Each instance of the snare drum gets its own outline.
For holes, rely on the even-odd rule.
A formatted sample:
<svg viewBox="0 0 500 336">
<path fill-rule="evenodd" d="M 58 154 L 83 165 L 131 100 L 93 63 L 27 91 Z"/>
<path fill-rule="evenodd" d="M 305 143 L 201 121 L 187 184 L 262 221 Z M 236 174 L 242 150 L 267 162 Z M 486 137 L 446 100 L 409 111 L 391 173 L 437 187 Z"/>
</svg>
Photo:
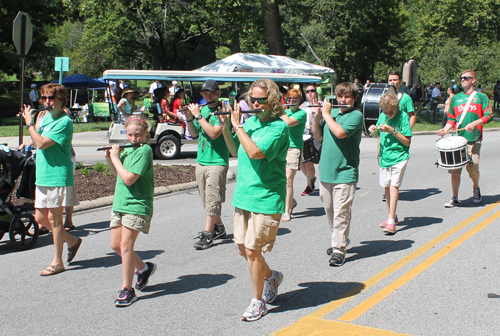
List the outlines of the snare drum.
<svg viewBox="0 0 500 336">
<path fill-rule="evenodd" d="M 437 164 L 441 167 L 447 169 L 455 169 L 460 168 L 472 161 L 468 152 L 467 141 L 465 137 L 459 136 L 451 136 L 449 137 L 443 138 L 437 141 L 436 146 L 437 152 L 438 150 L 437 157 L 438 159 Z"/>
<path fill-rule="evenodd" d="M 364 131 L 368 134 L 368 129 L 372 124 L 376 124 L 379 116 L 381 112 L 379 105 L 380 100 L 381 96 L 385 93 L 394 93 L 397 97 L 397 90 L 395 86 L 391 84 L 379 83 L 373 83 L 364 91 L 361 103 L 362 105 L 362 110 L 364 118 Z"/>
<path fill-rule="evenodd" d="M 316 147 L 314 138 L 312 134 L 303 134 L 304 145 L 303 150 L 303 162 L 311 162 L 317 164 L 318 164 L 320 159 L 321 149 Z"/>
</svg>

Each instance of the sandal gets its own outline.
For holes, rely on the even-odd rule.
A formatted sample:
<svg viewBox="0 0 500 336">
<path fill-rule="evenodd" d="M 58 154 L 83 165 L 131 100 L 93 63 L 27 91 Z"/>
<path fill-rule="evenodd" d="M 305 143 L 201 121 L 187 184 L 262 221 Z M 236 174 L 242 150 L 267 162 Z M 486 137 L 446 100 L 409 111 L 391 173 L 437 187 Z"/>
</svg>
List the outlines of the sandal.
<svg viewBox="0 0 500 336">
<path fill-rule="evenodd" d="M 291 217 L 289 213 L 288 212 L 284 212 L 286 213 L 283 213 L 281 220 L 284 222 L 289 222 L 291 219 Z"/>
<path fill-rule="evenodd" d="M 295 199 L 294 198 L 289 212 L 291 216 L 291 213 L 292 215 L 294 209 L 297 205 L 297 203 Z"/>
<path fill-rule="evenodd" d="M 389 235 L 395 234 L 396 232 L 396 228 L 394 224 L 387 224 L 387 225 L 384 229 L 384 231 L 383 229 L 384 234 Z"/>
<path fill-rule="evenodd" d="M 65 231 L 71 231 L 77 228 L 75 227 L 77 226 L 71 225 L 73 226 L 64 226 Z"/>
<path fill-rule="evenodd" d="M 57 274 L 65 271 L 65 268 L 62 266 L 53 265 L 49 265 L 46 269 L 40 272 L 40 275 L 43 276 L 48 276 Z"/>
<path fill-rule="evenodd" d="M 68 254 L 67 259 L 66 259 L 68 263 L 72 261 L 76 255 L 77 252 L 82 242 L 82 239 L 80 238 L 78 238 L 78 242 L 73 246 L 72 247 L 68 247 Z"/>
</svg>

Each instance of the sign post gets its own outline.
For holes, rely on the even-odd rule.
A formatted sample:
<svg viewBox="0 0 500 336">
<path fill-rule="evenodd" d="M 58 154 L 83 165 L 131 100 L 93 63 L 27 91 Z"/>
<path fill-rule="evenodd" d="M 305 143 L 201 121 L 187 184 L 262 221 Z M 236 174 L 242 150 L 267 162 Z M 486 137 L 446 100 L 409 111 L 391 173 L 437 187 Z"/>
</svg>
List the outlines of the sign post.
<svg viewBox="0 0 500 336">
<path fill-rule="evenodd" d="M 13 41 L 15 45 L 17 51 L 21 56 L 20 90 L 20 110 L 24 109 L 23 108 L 24 79 L 25 67 L 25 57 L 31 47 L 32 43 L 33 30 L 31 21 L 28 13 L 23 12 L 19 11 L 16 17 L 13 22 Z M 23 144 L 23 119 L 21 116 L 19 126 L 19 144 Z"/>
<path fill-rule="evenodd" d="M 63 71 L 69 71 L 69 57 L 56 57 L 55 60 L 55 71 L 59 71 L 59 84 L 62 85 L 63 77 Z"/>
</svg>

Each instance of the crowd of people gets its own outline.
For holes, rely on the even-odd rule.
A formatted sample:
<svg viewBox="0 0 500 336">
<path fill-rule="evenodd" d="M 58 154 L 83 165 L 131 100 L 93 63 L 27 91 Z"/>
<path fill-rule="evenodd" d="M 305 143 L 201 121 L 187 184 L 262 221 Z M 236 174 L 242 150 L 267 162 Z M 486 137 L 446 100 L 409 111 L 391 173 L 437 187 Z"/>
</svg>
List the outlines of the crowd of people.
<svg viewBox="0 0 500 336">
<path fill-rule="evenodd" d="M 294 208 L 299 204 L 294 197 L 294 177 L 299 169 L 305 174 L 307 182 L 303 196 L 313 193 L 317 182 L 331 236 L 331 244 L 327 250 L 330 266 L 338 267 L 344 264 L 348 246 L 354 196 L 359 176 L 360 146 L 365 120 L 356 103 L 361 90 L 356 83 L 345 82 L 336 86 L 335 93 L 338 106 L 333 106 L 329 100 L 319 101 L 317 86 L 313 84 L 305 85 L 305 100 L 301 88 L 281 88 L 270 79 L 261 79 L 252 83 L 247 93 L 239 97 L 234 94 L 232 101 L 220 102 L 221 90 L 216 80 L 208 80 L 201 86 L 201 95 L 206 104 L 202 106 L 196 101 L 186 104 L 184 89 L 175 87 L 170 91 L 155 82 L 150 92 L 160 99 L 158 103 L 165 120 L 185 123 L 186 132 L 199 139 L 196 166 L 196 180 L 205 215 L 204 229 L 197 235 L 194 249 L 205 250 L 213 246 L 215 240 L 225 237 L 226 229 L 221 217 L 223 203 L 226 199 L 226 182 L 230 155 L 238 158 L 238 171 L 235 189 L 232 197 L 234 242 L 240 255 L 245 258 L 253 288 L 253 298 L 242 316 L 243 321 L 255 321 L 268 313 L 267 305 L 276 300 L 284 275 L 266 262 L 263 254 L 273 249 L 280 223 L 292 220 Z M 115 302 L 116 306 L 128 306 L 138 299 L 134 289 L 143 290 L 158 267 L 155 263 L 142 261 L 133 249 L 140 232 L 149 233 L 153 213 L 154 180 L 152 151 L 149 145 L 149 122 L 129 114 L 134 94 L 134 89 L 126 88 L 121 91 L 117 107 L 123 114 L 127 137 L 132 146 L 122 151 L 115 144 L 105 151 L 105 156 L 112 172 L 117 178 L 111 218 L 111 247 L 122 259 L 122 287 Z M 68 247 L 68 263 L 73 260 L 82 242 L 64 229 L 63 210 L 78 204 L 74 188 L 71 154 L 72 122 L 65 112 L 67 89 L 57 84 L 42 86 L 41 95 L 44 105 L 53 107 L 42 120 L 33 120 L 33 108 L 26 105 L 22 113 L 37 151 L 36 190 L 35 203 L 37 223 L 53 232 L 54 259 L 40 275 L 47 276 L 63 272 L 65 268 L 62 257 L 64 241 Z M 386 235 L 396 234 L 398 193 L 409 161 L 412 131 L 416 118 L 415 108 L 398 71 L 390 71 L 386 82 L 395 86 L 397 93 L 383 93 L 379 99 L 381 113 L 377 121 L 367 128 L 371 135 L 378 137 L 379 184 L 383 189 L 389 215 L 380 225 Z M 476 76 L 474 70 L 465 70 L 461 77 L 463 92 L 456 93 L 452 87 L 446 104 L 447 122 L 437 133 L 441 136 L 453 132 L 466 138 L 473 163 L 465 167 L 474 184 L 473 203 L 481 203 L 478 168 L 483 126 L 492 118 L 491 107 L 487 95 L 475 90 Z M 451 169 L 452 199 L 443 206 L 449 208 L 458 205 L 461 169 Z M 314 164 L 319 162 L 319 173 L 317 178 Z M 134 272 L 138 276 L 134 285 Z"/>
</svg>

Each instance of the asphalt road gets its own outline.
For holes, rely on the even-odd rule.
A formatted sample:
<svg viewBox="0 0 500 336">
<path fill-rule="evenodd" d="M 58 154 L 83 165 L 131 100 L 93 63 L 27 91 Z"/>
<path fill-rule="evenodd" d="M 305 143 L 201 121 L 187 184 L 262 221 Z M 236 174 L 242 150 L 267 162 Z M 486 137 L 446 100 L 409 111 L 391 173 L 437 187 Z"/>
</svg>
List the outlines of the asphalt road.
<svg viewBox="0 0 500 336">
<path fill-rule="evenodd" d="M 330 267 L 325 252 L 331 238 L 318 192 L 304 198 L 299 195 L 305 185 L 305 177 L 299 172 L 295 183 L 298 206 L 292 221 L 281 225 L 274 250 L 265 256 L 272 268 L 283 272 L 284 280 L 279 289 L 280 294 L 266 317 L 251 323 L 241 322 L 240 318 L 253 296 L 246 263 L 232 243 L 232 196 L 235 183 L 228 184 L 228 200 L 223 208 L 223 219 L 228 231 L 227 237 L 208 250 L 198 251 L 193 248 L 194 238 L 204 225 L 204 215 L 196 189 L 155 198 L 155 213 L 150 234 L 139 236 L 136 249 L 142 258 L 158 264 L 158 269 L 145 291 L 138 293 L 139 300 L 130 307 L 118 309 L 113 304 L 121 284 L 121 262 L 109 246 L 110 207 L 75 214 L 74 220 L 79 229 L 73 233 L 83 239 L 82 246 L 74 261 L 64 273 L 51 277 L 41 277 L 38 273 L 51 261 L 53 250 L 50 236 L 41 237 L 34 249 L 21 252 L 14 250 L 5 236 L 0 242 L 0 303 L 0 329 L 3 335 L 116 335 L 120 334 L 141 335 L 372 335 L 499 335 L 500 273 L 498 245 L 500 206 L 500 190 L 497 174 L 499 132 L 487 132 L 481 153 L 481 187 L 483 202 L 478 206 L 472 204 L 472 183 L 464 173 L 459 197 L 462 202 L 458 208 L 446 209 L 442 206 L 452 196 L 448 172 L 436 166 L 435 135 L 414 136 L 412 143 L 411 157 L 403 184 L 397 213 L 400 221 L 395 236 L 385 236 L 378 225 L 387 218 L 387 209 L 381 198 L 383 190 L 378 184 L 378 168 L 376 160 L 376 139 L 362 139 L 360 177 L 354 203 L 350 237 L 351 242 L 345 265 L 337 268 Z M 185 162 L 193 162 L 194 158 L 184 158 Z"/>
</svg>

